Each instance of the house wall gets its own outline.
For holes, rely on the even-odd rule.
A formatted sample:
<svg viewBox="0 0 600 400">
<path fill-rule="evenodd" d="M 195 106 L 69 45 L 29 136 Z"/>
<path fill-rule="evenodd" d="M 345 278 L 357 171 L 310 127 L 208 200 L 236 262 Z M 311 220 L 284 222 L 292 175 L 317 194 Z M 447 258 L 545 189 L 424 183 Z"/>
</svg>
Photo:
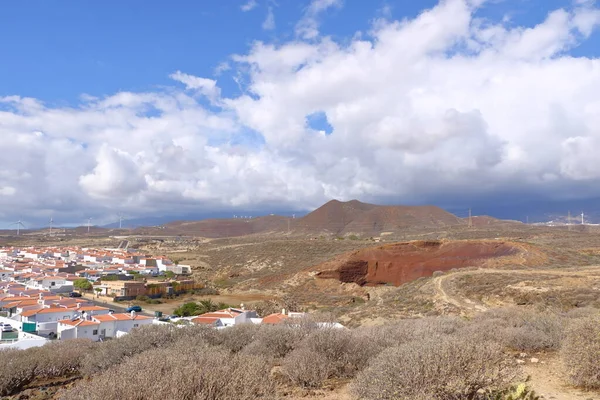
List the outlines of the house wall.
<svg viewBox="0 0 600 400">
<path fill-rule="evenodd" d="M 132 296 L 145 295 L 146 291 L 145 282 L 121 281 L 106 281 L 101 283 L 107 287 L 106 292 L 107 296 L 113 294 L 116 296 Z"/>
<path fill-rule="evenodd" d="M 100 324 L 99 330 L 99 334 L 102 334 L 104 329 L 104 337 L 111 338 L 117 337 L 117 331 L 129 333 L 133 329 L 142 326 L 148 325 L 153 323 L 153 319 L 145 319 L 143 320 L 121 320 L 102 322 Z"/>
<path fill-rule="evenodd" d="M 39 336 L 25 333 L 19 332 L 19 340 L 15 342 L 6 343 L 0 344 L 0 350 L 12 348 L 16 349 L 20 349 L 22 350 L 34 347 L 39 347 L 45 345 L 48 341 L 48 340 Z"/>
<path fill-rule="evenodd" d="M 75 315 L 76 311 L 68 309 L 61 309 L 60 311 L 51 313 L 36 314 L 33 318 L 33 321 L 27 321 L 30 322 L 44 323 L 47 322 L 55 322 L 66 319 L 71 319 Z"/>
<path fill-rule="evenodd" d="M 235 324 L 247 323 L 251 323 L 252 322 L 252 318 L 258 318 L 257 312 L 253 311 L 247 311 L 235 317 Z"/>
<path fill-rule="evenodd" d="M 74 339 L 76 338 L 76 331 L 75 327 L 70 326 L 66 326 L 61 324 L 57 327 L 58 332 L 57 334 L 59 339 L 61 340 Z"/>
<path fill-rule="evenodd" d="M 77 326 L 79 327 L 75 327 L 76 333 L 76 337 L 78 338 L 82 338 L 89 339 L 94 341 L 98 341 L 99 339 L 99 326 L 82 326 L 84 327 Z"/>
<path fill-rule="evenodd" d="M 133 329 L 138 327 L 152 324 L 152 319 L 145 319 L 141 320 L 129 320 L 117 321 L 116 326 L 116 330 L 119 331 L 125 332 L 129 332 Z"/>
</svg>

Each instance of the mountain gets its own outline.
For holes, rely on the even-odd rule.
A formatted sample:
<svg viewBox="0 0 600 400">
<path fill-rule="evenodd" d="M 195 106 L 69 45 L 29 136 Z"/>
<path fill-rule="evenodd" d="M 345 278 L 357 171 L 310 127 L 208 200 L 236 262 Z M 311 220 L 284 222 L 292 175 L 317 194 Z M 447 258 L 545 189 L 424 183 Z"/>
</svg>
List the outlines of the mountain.
<svg viewBox="0 0 600 400">
<path fill-rule="evenodd" d="M 176 221 L 165 224 L 159 227 L 144 227 L 135 229 L 135 233 L 140 234 L 171 236 L 183 235 L 188 236 L 197 236 L 211 238 L 217 238 L 243 236 L 254 234 L 265 234 L 279 232 L 286 232 L 288 224 L 287 221 L 292 219 L 287 217 L 273 215 L 254 218 L 242 219 L 244 218 L 214 219 L 208 219 L 196 221 Z"/>
<path fill-rule="evenodd" d="M 465 225 L 465 221 L 435 206 L 382 206 L 364 203 L 354 200 L 347 202 L 333 200 L 298 220 L 293 229 L 298 232 L 317 233 L 326 233 L 342 235 L 349 234 L 378 235 L 384 232 L 394 232 L 400 230 L 447 227 L 448 226 Z"/>
<path fill-rule="evenodd" d="M 386 232 L 396 232 L 400 230 L 411 230 L 466 225 L 465 221 L 437 207 L 431 206 L 382 206 L 364 203 L 356 200 L 341 202 L 337 200 L 333 200 L 301 218 L 293 218 L 275 215 L 245 219 L 238 218 L 218 219 L 214 218 L 196 221 L 175 221 L 156 227 L 136 228 L 135 233 L 142 234 L 172 236 L 179 235 L 218 238 L 257 234 L 348 235 L 353 234 L 374 236 Z"/>
</svg>

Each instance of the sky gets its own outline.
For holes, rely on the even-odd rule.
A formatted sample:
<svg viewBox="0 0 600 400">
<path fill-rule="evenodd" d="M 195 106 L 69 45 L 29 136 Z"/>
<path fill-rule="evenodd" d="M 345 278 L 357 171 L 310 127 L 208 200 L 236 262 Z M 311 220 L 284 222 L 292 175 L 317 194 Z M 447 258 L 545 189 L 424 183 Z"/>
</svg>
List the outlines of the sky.
<svg viewBox="0 0 600 400">
<path fill-rule="evenodd" d="M 330 199 L 366 201 L 381 204 L 434 204 L 459 213 L 471 208 L 480 213 L 524 219 L 524 214 L 577 207 L 593 213 L 600 202 L 600 34 L 600 10 L 594 0 L 291 0 L 115 1 L 68 0 L 58 1 L 0 2 L 0 225 L 20 220 L 29 225 L 44 225 L 51 217 L 57 225 L 108 223 L 123 215 L 128 219 L 246 214 L 297 213 L 314 209 Z"/>
</svg>

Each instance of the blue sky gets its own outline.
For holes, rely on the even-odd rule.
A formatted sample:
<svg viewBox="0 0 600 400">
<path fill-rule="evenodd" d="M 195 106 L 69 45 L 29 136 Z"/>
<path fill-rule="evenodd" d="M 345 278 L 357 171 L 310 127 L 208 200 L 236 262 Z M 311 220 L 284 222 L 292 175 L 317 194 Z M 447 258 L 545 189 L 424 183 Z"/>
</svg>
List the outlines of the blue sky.
<svg viewBox="0 0 600 400">
<path fill-rule="evenodd" d="M 332 198 L 399 204 L 436 204 L 455 211 L 477 206 L 482 212 L 504 216 L 542 201 L 555 211 L 570 202 L 594 204 L 600 197 L 600 173 L 595 156 L 600 149 L 599 52 L 600 11 L 594 0 L 323 0 L 83 1 L 1 2 L 0 7 L 0 147 L 5 155 L 0 161 L 0 221 L 12 221 L 15 215 L 35 221 L 58 220 L 72 225 L 91 217 L 100 222 L 113 221 L 119 212 L 138 218 L 161 215 L 219 215 L 242 210 L 255 215 L 275 211 L 307 211 Z"/>
<path fill-rule="evenodd" d="M 294 37 L 294 26 L 310 2 L 306 0 L 259 0 L 252 10 L 245 12 L 240 9 L 248 1 L 228 0 L 176 1 L 166 5 L 163 1 L 143 0 L 115 1 L 66 0 L 59 2 L 38 1 L 22 2 L 5 2 L 0 5 L 0 54 L 4 62 L 0 63 L 0 76 L 4 78 L 0 87 L 0 95 L 21 95 L 59 103 L 74 103 L 84 93 L 96 96 L 106 96 L 119 91 L 145 91 L 169 84 L 168 75 L 177 70 L 200 76 L 217 77 L 215 70 L 233 54 L 244 54 L 254 41 L 283 42 Z M 395 19 L 410 18 L 436 4 L 437 0 L 372 0 L 345 0 L 343 6 L 323 16 L 322 33 L 345 41 L 358 31 L 367 32 L 373 19 L 383 17 Z M 483 6 L 479 15 L 496 19 L 510 16 L 515 25 L 532 26 L 542 21 L 549 10 L 572 5 L 570 0 L 497 0 Z M 597 55 L 599 47 L 596 36 L 575 50 L 576 54 Z M 237 86 L 226 72 L 218 80 L 226 94 L 237 93 Z M 270 6 L 275 14 L 275 30 L 261 28 Z"/>
</svg>

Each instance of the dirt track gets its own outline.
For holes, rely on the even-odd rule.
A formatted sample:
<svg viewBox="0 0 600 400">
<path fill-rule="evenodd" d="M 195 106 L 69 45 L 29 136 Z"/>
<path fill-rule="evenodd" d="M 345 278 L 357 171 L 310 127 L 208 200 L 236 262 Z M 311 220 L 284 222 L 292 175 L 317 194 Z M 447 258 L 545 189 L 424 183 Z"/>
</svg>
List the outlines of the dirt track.
<svg viewBox="0 0 600 400">
<path fill-rule="evenodd" d="M 563 269 L 559 270 L 555 269 L 495 269 L 484 268 L 475 270 L 462 270 L 435 277 L 432 281 L 436 291 L 435 299 L 440 302 L 452 305 L 456 307 L 463 312 L 469 314 L 476 312 L 486 311 L 488 307 L 464 296 L 462 296 L 458 293 L 453 293 L 448 282 L 449 278 L 453 278 L 462 275 L 471 274 L 469 275 L 488 274 L 504 274 L 521 275 L 531 277 L 541 276 L 588 277 L 600 278 L 600 267 L 596 266 L 582 267 Z"/>
</svg>

